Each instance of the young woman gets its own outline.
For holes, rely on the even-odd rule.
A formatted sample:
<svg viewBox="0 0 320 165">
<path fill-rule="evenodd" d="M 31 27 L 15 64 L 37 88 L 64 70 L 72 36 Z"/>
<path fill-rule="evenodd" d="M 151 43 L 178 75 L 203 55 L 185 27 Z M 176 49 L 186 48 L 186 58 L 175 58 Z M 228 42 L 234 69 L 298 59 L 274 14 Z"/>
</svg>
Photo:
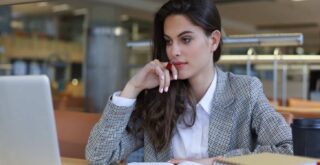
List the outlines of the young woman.
<svg viewBox="0 0 320 165">
<path fill-rule="evenodd" d="M 125 158 L 132 152 L 144 146 L 144 158 L 146 162 L 167 161 L 178 163 L 184 160 L 189 160 L 206 164 L 212 164 L 219 156 L 226 157 L 252 153 L 269 152 L 292 154 L 293 150 L 291 130 L 284 120 L 269 104 L 267 99 L 263 93 L 262 85 L 258 79 L 246 76 L 241 76 L 223 72 L 214 64 L 219 60 L 221 48 L 221 29 L 220 16 L 212 0 L 171 0 L 162 6 L 155 16 L 154 23 L 153 48 L 153 60 L 145 65 L 136 75 L 132 77 L 121 92 L 117 92 L 109 99 L 101 119 L 92 130 L 87 147 L 86 156 L 90 164 L 110 164 Z"/>
</svg>

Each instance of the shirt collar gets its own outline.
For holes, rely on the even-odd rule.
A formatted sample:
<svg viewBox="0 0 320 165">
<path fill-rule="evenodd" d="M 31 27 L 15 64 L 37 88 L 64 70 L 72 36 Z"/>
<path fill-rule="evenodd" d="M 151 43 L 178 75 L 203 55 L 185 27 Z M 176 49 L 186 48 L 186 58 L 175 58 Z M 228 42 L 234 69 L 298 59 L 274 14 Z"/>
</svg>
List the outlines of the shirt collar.
<svg viewBox="0 0 320 165">
<path fill-rule="evenodd" d="M 214 71 L 214 77 L 208 89 L 205 94 L 201 99 L 198 104 L 199 105 L 208 113 L 206 114 L 210 114 L 211 109 L 211 105 L 215 90 L 216 90 L 217 80 L 217 73 L 215 68 Z"/>
</svg>

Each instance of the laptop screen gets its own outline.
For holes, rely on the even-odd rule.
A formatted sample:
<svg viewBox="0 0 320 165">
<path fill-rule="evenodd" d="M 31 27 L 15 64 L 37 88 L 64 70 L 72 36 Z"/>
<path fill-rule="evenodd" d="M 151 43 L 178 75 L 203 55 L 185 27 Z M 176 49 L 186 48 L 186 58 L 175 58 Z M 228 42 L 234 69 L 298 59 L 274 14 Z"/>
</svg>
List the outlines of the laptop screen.
<svg viewBox="0 0 320 165">
<path fill-rule="evenodd" d="M 51 95 L 49 79 L 45 76 L 0 76 L 0 133 L 1 131 L 0 140 L 0 164 L 15 165 L 59 165 L 61 164 L 54 116 Z"/>
</svg>

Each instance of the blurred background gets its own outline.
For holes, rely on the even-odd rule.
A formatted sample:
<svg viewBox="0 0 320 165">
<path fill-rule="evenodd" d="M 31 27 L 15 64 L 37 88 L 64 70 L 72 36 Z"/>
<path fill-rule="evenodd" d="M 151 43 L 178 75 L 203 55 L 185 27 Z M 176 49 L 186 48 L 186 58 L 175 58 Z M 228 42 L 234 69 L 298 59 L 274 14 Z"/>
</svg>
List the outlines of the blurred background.
<svg viewBox="0 0 320 165">
<path fill-rule="evenodd" d="M 126 81 L 144 64 L 151 59 L 150 48 L 145 41 L 150 41 L 152 32 L 152 21 L 154 13 L 167 0 L 95 0 L 85 1 L 61 0 L 47 1 L 17 0 L 15 1 L 1 1 L 0 14 L 0 75 L 14 75 L 47 74 L 52 82 L 52 89 L 56 108 L 67 108 L 78 111 L 101 112 L 110 94 L 117 90 L 121 90 Z M 224 55 L 235 55 L 234 59 L 225 63 L 221 60 L 221 68 L 240 74 L 246 74 L 247 59 L 244 59 L 242 63 L 238 61 L 237 55 L 247 55 L 249 48 L 254 48 L 254 56 L 273 54 L 275 48 L 280 48 L 282 55 L 318 55 L 320 51 L 320 14 L 317 9 L 320 5 L 320 1 L 316 0 L 216 0 L 222 19 L 224 37 L 237 35 L 297 33 L 304 34 L 304 44 L 284 46 L 276 43 L 272 46 L 250 45 L 243 45 L 229 48 L 227 43 L 224 49 Z M 287 97 L 292 97 L 306 99 L 311 99 L 311 93 L 317 90 L 317 80 L 319 76 L 318 65 L 313 59 L 311 63 L 287 63 Z M 264 83 L 266 93 L 269 98 L 273 98 L 273 61 L 257 64 L 253 59 L 250 74 L 259 77 Z M 279 66 L 278 93 L 281 98 L 281 66 Z M 307 74 L 307 84 L 303 84 L 303 74 Z M 142 40 L 142 46 L 138 45 Z M 128 46 L 131 42 L 134 45 Z M 307 68 L 303 65 L 308 64 Z"/>
<path fill-rule="evenodd" d="M 152 22 L 154 14 L 167 0 L 54 0 L 46 1 L 24 0 L 0 0 L 0 76 L 9 75 L 30 75 L 47 74 L 51 81 L 54 109 L 60 111 L 93 112 L 98 113 L 102 112 L 108 98 L 114 91 L 121 90 L 130 77 L 151 59 L 150 47 L 149 42 L 152 36 Z M 265 92 L 271 103 L 276 106 L 290 106 L 290 99 L 320 103 L 320 21 L 320 0 L 215 0 L 222 18 L 223 35 L 225 42 L 222 58 L 218 64 L 223 70 L 241 74 L 246 74 L 260 78 L 263 83 Z M 244 39 L 259 40 L 252 42 L 240 42 Z"/>
</svg>

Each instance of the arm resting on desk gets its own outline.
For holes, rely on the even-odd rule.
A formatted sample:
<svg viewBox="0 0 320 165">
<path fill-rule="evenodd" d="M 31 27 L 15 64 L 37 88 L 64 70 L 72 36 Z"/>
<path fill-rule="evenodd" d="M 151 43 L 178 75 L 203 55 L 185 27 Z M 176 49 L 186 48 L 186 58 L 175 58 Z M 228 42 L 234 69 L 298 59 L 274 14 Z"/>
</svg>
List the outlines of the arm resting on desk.
<svg viewBox="0 0 320 165">
<path fill-rule="evenodd" d="M 129 107 L 125 107 L 117 106 L 109 100 L 103 114 L 100 120 L 95 126 L 92 131 L 90 135 L 86 150 L 86 158 L 89 162 L 89 164 L 95 165 L 110 164 L 115 163 L 120 160 L 124 159 L 132 152 L 143 146 L 143 142 L 142 138 L 137 138 L 133 135 L 127 132 L 126 128 L 130 119 L 131 114 L 133 110 L 133 106 Z"/>
</svg>

